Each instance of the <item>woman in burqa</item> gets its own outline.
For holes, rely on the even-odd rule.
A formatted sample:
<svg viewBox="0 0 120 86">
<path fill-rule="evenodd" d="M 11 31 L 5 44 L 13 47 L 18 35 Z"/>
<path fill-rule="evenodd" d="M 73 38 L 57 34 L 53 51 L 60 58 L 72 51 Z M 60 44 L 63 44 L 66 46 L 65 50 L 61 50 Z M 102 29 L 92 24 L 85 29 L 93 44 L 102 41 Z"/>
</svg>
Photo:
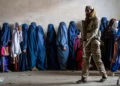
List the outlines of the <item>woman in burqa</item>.
<svg viewBox="0 0 120 86">
<path fill-rule="evenodd" d="M 22 34 L 23 40 L 20 44 L 22 53 L 19 55 L 19 71 L 23 71 L 27 70 L 27 42 L 28 32 L 28 28 L 29 28 L 27 24 L 23 24 L 22 27 Z"/>
<path fill-rule="evenodd" d="M 12 32 L 12 40 L 11 51 L 12 65 L 13 63 L 12 67 L 13 65 L 13 71 L 18 71 L 18 68 L 19 56 L 22 52 L 21 51 L 20 43 L 23 41 L 22 34 L 21 26 L 17 23 L 15 23 L 15 27 Z"/>
<path fill-rule="evenodd" d="M 48 69 L 51 70 L 58 70 L 59 69 L 59 65 L 58 61 L 57 52 L 56 39 L 56 33 L 54 27 L 54 25 L 53 24 L 49 24 L 48 26 L 47 33 L 46 43 L 47 53 L 47 57 Z"/>
<path fill-rule="evenodd" d="M 68 41 L 67 30 L 66 24 L 63 22 L 61 22 L 58 29 L 57 38 L 56 43 L 57 41 L 57 50 L 58 58 L 60 66 L 61 71 L 62 70 L 66 70 L 67 66 L 68 57 L 69 53 Z"/>
<path fill-rule="evenodd" d="M 74 70 L 76 66 L 76 60 L 75 55 L 74 46 L 75 42 L 74 44 L 75 40 L 75 37 L 77 37 L 78 33 L 79 35 L 77 27 L 74 21 L 71 21 L 69 25 L 68 32 L 68 38 L 69 52 L 68 63 L 68 67 L 67 68 L 71 70 Z"/>
<path fill-rule="evenodd" d="M 33 21 L 29 27 L 28 32 L 28 48 L 27 46 L 28 50 L 28 68 L 29 70 L 36 71 L 37 70 L 36 66 L 37 56 L 37 45 L 36 32 L 36 23 L 34 22 Z"/>
<path fill-rule="evenodd" d="M 120 66 L 120 22 L 119 20 L 118 27 L 118 31 L 115 37 L 114 50 L 114 52 L 111 64 L 111 70 L 112 72 L 117 72 L 115 71 L 119 70 Z M 115 73 L 113 73 L 113 74 L 114 74 Z"/>
<path fill-rule="evenodd" d="M 10 47 L 9 44 L 9 43 L 11 39 L 11 33 L 9 24 L 6 22 L 7 23 L 3 23 L 3 25 L 2 29 L 0 28 L 1 29 L 0 32 L 0 50 L 2 47 L 6 47 L 6 46 Z M 7 56 L 2 56 L 1 54 L 0 59 L 0 66 L 2 67 L 0 67 L 3 72 L 8 72 L 9 70 L 8 65 L 9 67 L 10 61 L 10 56 L 9 55 Z M 8 52 L 9 54 L 11 53 L 9 52 Z"/>
<path fill-rule="evenodd" d="M 44 42 L 45 44 L 44 39 L 44 34 L 43 36 L 44 32 L 43 34 L 43 29 L 39 24 L 39 27 L 38 25 L 36 29 L 37 33 L 36 31 L 37 38 L 36 36 L 37 42 L 37 48 L 38 46 L 37 53 L 37 62 L 36 67 L 40 70 L 45 70 L 46 68 L 46 55 L 45 46 Z"/>
<path fill-rule="evenodd" d="M 103 61 L 105 66 L 107 70 L 110 70 L 111 68 L 110 67 L 113 55 L 114 47 L 115 40 L 115 36 L 117 32 L 118 29 L 117 28 L 118 23 L 117 22 L 115 19 L 111 19 L 108 26 L 106 30 L 105 37 L 105 44 L 104 42 L 105 46 L 105 56 Z M 109 72 L 110 71 L 108 71 L 108 72 Z"/>
<path fill-rule="evenodd" d="M 101 57 L 104 63 L 105 59 L 104 60 L 105 57 L 105 48 L 104 44 L 105 40 L 105 32 L 107 28 L 108 24 L 108 21 L 106 17 L 102 17 L 101 20 L 100 28 L 99 29 L 101 32 Z"/>
</svg>

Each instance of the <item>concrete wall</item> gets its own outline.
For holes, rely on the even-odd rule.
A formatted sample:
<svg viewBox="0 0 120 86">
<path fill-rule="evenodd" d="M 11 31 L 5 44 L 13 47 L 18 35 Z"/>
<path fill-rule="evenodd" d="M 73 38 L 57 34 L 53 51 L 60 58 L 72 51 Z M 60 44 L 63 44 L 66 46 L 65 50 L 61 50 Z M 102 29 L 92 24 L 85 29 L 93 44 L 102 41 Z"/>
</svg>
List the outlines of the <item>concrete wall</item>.
<svg viewBox="0 0 120 86">
<path fill-rule="evenodd" d="M 91 5 L 95 8 L 97 12 L 97 16 L 100 18 L 104 16 L 108 17 L 109 19 L 113 17 L 118 19 L 120 18 L 119 14 L 120 0 L 0 0 L 0 24 L 2 24 L 4 22 L 9 22 L 11 24 L 15 22 L 26 23 L 30 24 L 33 21 L 38 22 L 36 23 L 42 25 L 46 33 L 47 27 L 47 26 L 49 23 L 53 23 L 55 26 L 57 31 L 57 28 L 59 24 L 59 22 L 64 21 L 68 24 L 71 20 L 73 20 L 77 22 L 85 18 L 85 16 L 84 9 L 86 5 Z"/>
</svg>

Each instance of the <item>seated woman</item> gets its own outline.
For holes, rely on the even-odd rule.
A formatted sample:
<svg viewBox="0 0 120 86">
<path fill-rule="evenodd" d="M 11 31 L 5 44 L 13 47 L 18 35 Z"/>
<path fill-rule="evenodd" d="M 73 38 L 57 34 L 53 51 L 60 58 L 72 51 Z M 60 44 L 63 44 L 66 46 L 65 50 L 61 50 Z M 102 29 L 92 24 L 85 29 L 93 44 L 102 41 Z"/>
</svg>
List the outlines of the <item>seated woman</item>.
<svg viewBox="0 0 120 86">
<path fill-rule="evenodd" d="M 3 72 L 8 72 L 9 71 L 9 67 L 8 67 L 10 64 L 10 54 L 9 50 L 10 46 L 9 45 L 11 38 L 11 34 L 10 27 L 8 23 L 4 23 L 2 29 L 1 31 L 0 29 L 0 68 L 2 71 Z"/>
<path fill-rule="evenodd" d="M 111 65 L 111 69 L 113 76 L 115 71 L 116 72 L 120 67 L 120 29 L 119 27 L 117 34 L 115 38 L 114 51 L 114 52 Z M 120 21 L 119 22 L 120 24 Z"/>
<path fill-rule="evenodd" d="M 67 66 L 68 57 L 69 53 L 68 41 L 67 30 L 66 24 L 63 22 L 61 22 L 58 29 L 57 38 L 56 43 L 57 41 L 57 49 L 58 59 L 60 66 L 61 71 L 62 70 L 66 70 Z"/>
</svg>

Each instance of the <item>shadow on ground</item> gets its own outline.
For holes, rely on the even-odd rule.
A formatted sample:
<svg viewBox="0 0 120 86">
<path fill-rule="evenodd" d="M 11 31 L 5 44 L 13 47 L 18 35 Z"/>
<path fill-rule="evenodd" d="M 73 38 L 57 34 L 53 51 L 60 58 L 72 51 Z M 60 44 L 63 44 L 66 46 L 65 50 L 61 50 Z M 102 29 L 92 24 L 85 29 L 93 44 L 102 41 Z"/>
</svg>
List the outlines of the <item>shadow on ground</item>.
<svg viewBox="0 0 120 86">
<path fill-rule="evenodd" d="M 98 85 L 96 86 L 116 86 L 120 86 L 120 85 L 103 85 L 103 83 L 101 83 L 101 85 L 100 84 L 100 82 L 96 81 L 89 81 L 88 83 L 82 84 L 76 84 L 76 82 L 67 82 L 53 83 L 17 83 L 19 84 L 15 83 L 12 83 L 0 84 L 0 86 L 95 86 L 97 85 L 95 84 L 91 84 L 94 83 L 98 83 Z"/>
</svg>

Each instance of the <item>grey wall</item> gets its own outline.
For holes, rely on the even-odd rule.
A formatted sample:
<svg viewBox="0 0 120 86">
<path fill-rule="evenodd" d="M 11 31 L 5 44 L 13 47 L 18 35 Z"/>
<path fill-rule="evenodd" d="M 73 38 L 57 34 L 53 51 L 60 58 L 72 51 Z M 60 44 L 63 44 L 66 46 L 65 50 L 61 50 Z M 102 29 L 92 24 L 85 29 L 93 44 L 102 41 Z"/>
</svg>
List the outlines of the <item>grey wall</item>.
<svg viewBox="0 0 120 86">
<path fill-rule="evenodd" d="M 0 24 L 4 23 L 2 22 L 7 22 L 11 23 L 11 24 L 15 22 L 26 23 L 30 24 L 33 21 L 37 22 L 37 24 L 41 24 L 46 32 L 47 28 L 47 25 L 50 23 L 52 23 L 56 26 L 54 27 L 58 27 L 59 23 L 59 22 L 64 21 L 67 23 L 68 26 L 69 21 L 73 20 L 77 22 L 85 18 L 85 16 L 84 9 L 86 5 L 91 5 L 95 8 L 97 12 L 97 15 L 100 19 L 103 15 L 104 16 L 108 17 L 108 19 L 113 18 L 113 17 L 118 19 L 120 18 L 119 14 L 120 0 L 0 0 Z"/>
</svg>

